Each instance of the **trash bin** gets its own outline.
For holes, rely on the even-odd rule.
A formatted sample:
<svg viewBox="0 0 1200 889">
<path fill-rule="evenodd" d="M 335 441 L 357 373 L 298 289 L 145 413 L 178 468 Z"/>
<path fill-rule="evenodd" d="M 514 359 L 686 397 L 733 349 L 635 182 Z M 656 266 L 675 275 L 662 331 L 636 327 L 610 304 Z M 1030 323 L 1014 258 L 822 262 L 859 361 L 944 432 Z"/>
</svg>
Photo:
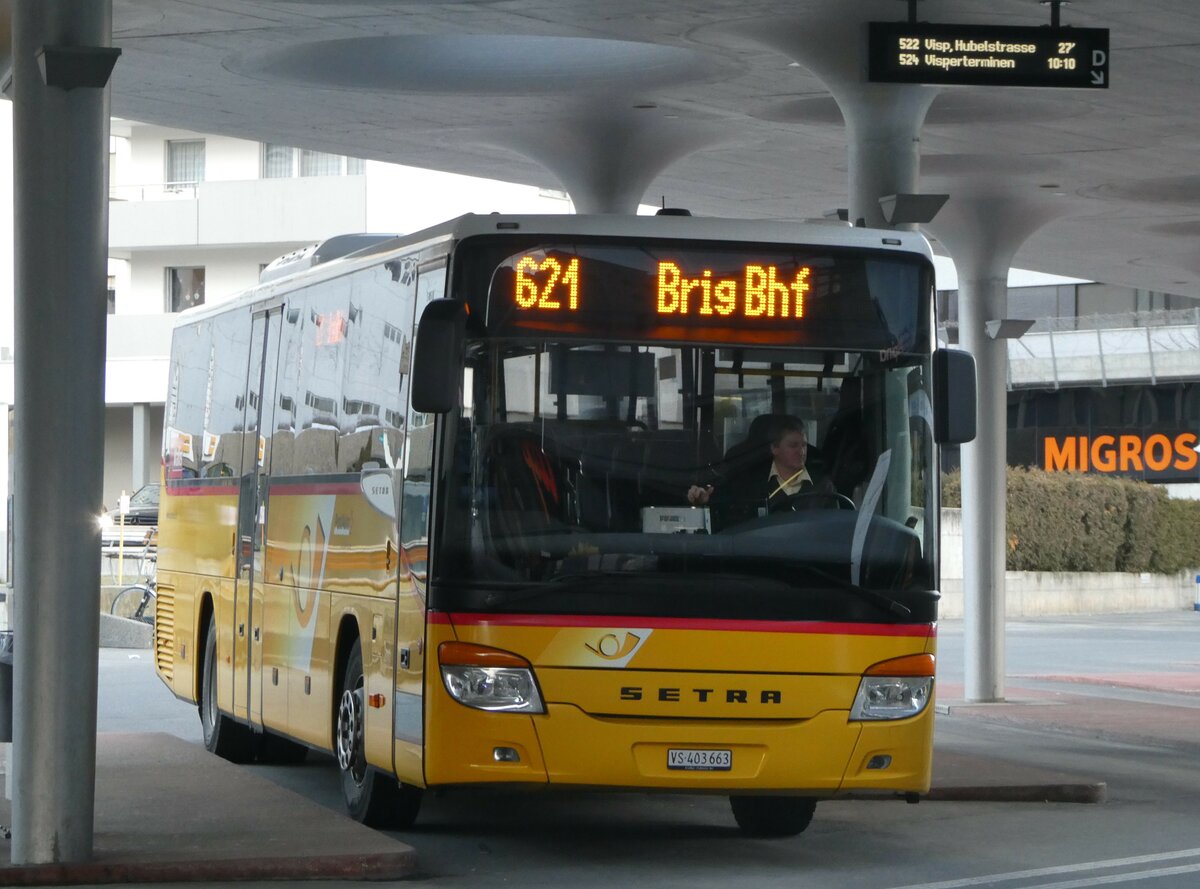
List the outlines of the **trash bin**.
<svg viewBox="0 0 1200 889">
<path fill-rule="evenodd" d="M 13 723 L 13 632 L 9 630 L 0 631 L 0 743 L 12 741 Z"/>
</svg>

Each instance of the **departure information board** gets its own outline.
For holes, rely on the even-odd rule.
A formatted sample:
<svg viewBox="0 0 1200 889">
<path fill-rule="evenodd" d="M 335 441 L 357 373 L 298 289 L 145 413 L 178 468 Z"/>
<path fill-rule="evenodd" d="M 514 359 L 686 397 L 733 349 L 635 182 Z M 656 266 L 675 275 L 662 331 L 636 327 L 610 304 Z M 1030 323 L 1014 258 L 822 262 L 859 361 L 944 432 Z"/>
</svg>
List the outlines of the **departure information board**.
<svg viewBox="0 0 1200 889">
<path fill-rule="evenodd" d="M 869 27 L 869 81 L 877 82 L 955 85 L 1107 89 L 1109 82 L 1109 33 L 1108 29 L 1057 27 L 1028 27 L 888 22 L 870 22 Z"/>
</svg>

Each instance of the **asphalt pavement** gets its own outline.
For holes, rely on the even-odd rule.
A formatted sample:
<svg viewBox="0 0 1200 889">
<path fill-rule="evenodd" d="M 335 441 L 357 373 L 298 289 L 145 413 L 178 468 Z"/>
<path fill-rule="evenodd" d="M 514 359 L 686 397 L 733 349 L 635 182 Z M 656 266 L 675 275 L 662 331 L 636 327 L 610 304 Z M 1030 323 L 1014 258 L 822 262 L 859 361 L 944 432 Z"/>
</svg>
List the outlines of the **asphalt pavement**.
<svg viewBox="0 0 1200 889">
<path fill-rule="evenodd" d="M 102 732 L 98 737 L 94 856 L 89 863 L 62 865 L 0 866 L 0 885 L 67 885 L 121 883 L 178 883 L 283 880 L 395 880 L 417 875 L 421 849 L 366 827 L 275 782 L 208 754 L 199 744 L 171 734 Z M 1016 738 L 1061 733 L 1123 743 L 1134 741 L 1200 754 L 1200 679 L 1187 663 L 1154 670 L 1139 662 L 1132 670 L 1108 657 L 1103 671 L 1067 672 L 1048 662 L 1045 670 L 1011 680 L 1003 703 L 965 703 L 961 686 L 939 677 L 933 787 L 925 799 L 934 804 L 943 801 L 1102 803 L 1107 795 L 1106 775 L 1090 773 L 1087 765 L 1047 764 L 1038 749 L 987 743 L 1000 727 L 1015 726 L 1035 731 L 1010 734 Z M 11 824 L 8 801 L 0 799 L 0 824 Z M 9 840 L 0 839 L 0 861 L 9 861 Z M 239 806 L 236 800 L 253 800 L 254 806 Z"/>
</svg>

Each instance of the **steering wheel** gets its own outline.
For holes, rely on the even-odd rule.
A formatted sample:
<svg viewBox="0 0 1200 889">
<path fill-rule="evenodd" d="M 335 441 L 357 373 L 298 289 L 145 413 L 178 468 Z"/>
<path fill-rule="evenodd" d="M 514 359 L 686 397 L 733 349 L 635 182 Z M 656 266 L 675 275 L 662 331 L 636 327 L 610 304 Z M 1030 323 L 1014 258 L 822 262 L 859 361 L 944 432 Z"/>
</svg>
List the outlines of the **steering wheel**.
<svg viewBox="0 0 1200 889">
<path fill-rule="evenodd" d="M 830 501 L 840 510 L 856 510 L 855 504 L 848 496 L 832 491 L 808 491 L 789 496 L 785 502 L 778 507 L 778 511 L 798 511 L 810 508 L 822 499 Z"/>
</svg>

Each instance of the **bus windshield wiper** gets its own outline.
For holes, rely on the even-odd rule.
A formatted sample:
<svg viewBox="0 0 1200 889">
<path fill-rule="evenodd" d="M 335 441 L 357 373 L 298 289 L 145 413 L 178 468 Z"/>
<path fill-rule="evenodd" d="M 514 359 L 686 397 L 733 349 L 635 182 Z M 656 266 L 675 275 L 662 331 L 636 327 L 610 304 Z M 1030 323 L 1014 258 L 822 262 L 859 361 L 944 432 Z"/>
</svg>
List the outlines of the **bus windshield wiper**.
<svg viewBox="0 0 1200 889">
<path fill-rule="evenodd" d="M 485 606 L 492 607 L 497 605 L 524 602 L 562 593 L 564 585 L 569 585 L 572 591 L 577 591 L 577 587 L 585 587 L 598 580 L 610 580 L 614 578 L 630 578 L 635 572 L 616 570 L 599 570 L 555 575 L 537 586 L 523 586 L 517 590 L 505 591 L 494 591 L 485 596 L 484 602 Z"/>
<path fill-rule="evenodd" d="M 794 566 L 841 589 L 851 592 L 863 601 L 894 617 L 903 619 L 911 616 L 912 612 L 910 608 L 902 603 L 882 593 L 861 586 L 850 581 L 844 580 L 815 567 L 802 564 L 798 564 Z"/>
</svg>

